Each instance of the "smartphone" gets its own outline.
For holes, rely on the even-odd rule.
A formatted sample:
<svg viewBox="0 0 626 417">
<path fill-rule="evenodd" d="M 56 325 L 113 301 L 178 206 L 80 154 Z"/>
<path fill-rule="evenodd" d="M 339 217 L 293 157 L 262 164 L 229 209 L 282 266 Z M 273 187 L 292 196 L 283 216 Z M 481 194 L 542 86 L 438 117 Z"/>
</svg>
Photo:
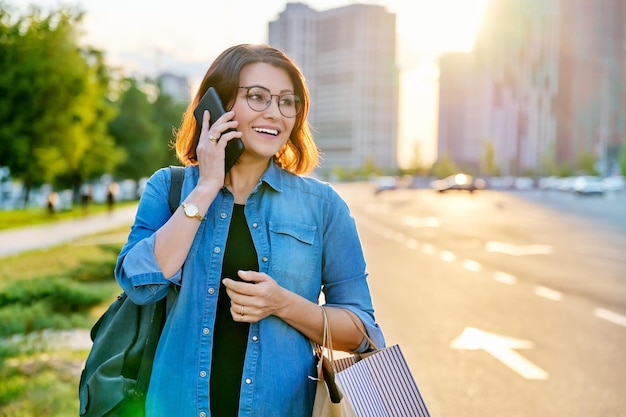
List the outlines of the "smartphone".
<svg viewBox="0 0 626 417">
<path fill-rule="evenodd" d="M 204 110 L 208 110 L 210 114 L 210 128 L 214 122 L 225 113 L 221 100 L 214 87 L 210 87 L 203 96 L 194 110 L 194 115 L 200 127 L 202 124 Z M 225 172 L 228 172 L 235 163 L 244 150 L 244 146 L 242 140 L 239 138 L 235 138 L 229 141 L 225 149 Z M 235 131 L 235 129 L 229 129 L 221 133 L 223 134 L 231 131 Z"/>
</svg>

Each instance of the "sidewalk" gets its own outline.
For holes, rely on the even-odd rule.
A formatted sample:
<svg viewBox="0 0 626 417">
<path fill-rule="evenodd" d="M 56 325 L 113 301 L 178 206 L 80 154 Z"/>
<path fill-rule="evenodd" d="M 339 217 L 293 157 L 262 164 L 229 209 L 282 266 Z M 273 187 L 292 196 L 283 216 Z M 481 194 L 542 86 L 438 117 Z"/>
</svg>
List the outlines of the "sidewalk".
<svg viewBox="0 0 626 417">
<path fill-rule="evenodd" d="M 129 207 L 117 208 L 109 215 L 108 213 L 87 216 L 79 219 L 67 220 L 36 226 L 32 226 L 0 232 L 0 258 L 30 250 L 47 248 L 69 242 L 79 237 L 106 231 L 126 225 L 132 225 L 137 207 L 134 205 Z"/>
</svg>

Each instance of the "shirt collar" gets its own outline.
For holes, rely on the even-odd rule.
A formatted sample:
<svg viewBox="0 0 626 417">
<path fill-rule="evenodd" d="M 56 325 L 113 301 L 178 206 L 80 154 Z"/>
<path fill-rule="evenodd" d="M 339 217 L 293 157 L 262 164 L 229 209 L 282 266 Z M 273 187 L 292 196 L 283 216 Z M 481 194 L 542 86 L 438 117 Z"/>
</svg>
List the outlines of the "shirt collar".
<svg viewBox="0 0 626 417">
<path fill-rule="evenodd" d="M 276 191 L 281 192 L 283 191 L 283 177 L 284 171 L 279 167 L 276 164 L 272 158 L 268 167 L 261 177 L 259 182 L 264 182 Z"/>
</svg>

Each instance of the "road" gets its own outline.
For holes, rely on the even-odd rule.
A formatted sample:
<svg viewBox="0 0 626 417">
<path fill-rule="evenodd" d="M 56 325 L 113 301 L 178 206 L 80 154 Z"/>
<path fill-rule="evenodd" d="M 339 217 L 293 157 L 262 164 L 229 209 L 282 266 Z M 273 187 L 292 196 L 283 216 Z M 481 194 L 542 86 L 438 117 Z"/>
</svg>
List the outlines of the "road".
<svg viewBox="0 0 626 417">
<path fill-rule="evenodd" d="M 536 191 L 525 194 L 491 191 L 439 194 L 429 190 L 396 190 L 374 195 L 369 184 L 340 184 L 336 187 L 348 202 L 355 216 L 362 237 L 370 274 L 370 283 L 377 316 L 390 344 L 400 343 L 433 417 L 524 416 L 543 417 L 626 416 L 626 278 L 626 228 L 622 227 L 626 211 L 626 199 L 610 202 L 603 200 L 576 200 L 569 196 L 550 195 L 550 202 Z"/>
<path fill-rule="evenodd" d="M 626 281 L 626 199 L 576 199 L 571 196 L 533 192 L 519 194 L 484 190 L 473 194 L 465 193 L 438 194 L 430 190 L 396 190 L 374 195 L 371 183 L 336 184 L 353 211 L 364 244 L 376 314 L 390 344 L 400 344 L 433 417 L 553 417 L 626 416 Z M 79 235 L 111 229 L 132 222 L 133 208 L 110 217 L 93 217 L 52 226 L 0 233 L 0 256 L 30 247 L 44 247 L 70 240 Z"/>
</svg>

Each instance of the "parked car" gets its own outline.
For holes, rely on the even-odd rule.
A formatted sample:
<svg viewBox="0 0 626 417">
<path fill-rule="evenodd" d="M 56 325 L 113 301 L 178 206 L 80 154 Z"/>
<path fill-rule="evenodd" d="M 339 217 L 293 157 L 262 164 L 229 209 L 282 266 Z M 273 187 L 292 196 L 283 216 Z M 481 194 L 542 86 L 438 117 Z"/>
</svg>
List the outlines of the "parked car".
<svg viewBox="0 0 626 417">
<path fill-rule="evenodd" d="M 602 178 L 595 176 L 580 176 L 575 179 L 573 183 L 573 192 L 579 195 L 603 195 L 604 191 L 604 186 Z"/>
<path fill-rule="evenodd" d="M 622 192 L 626 191 L 626 182 L 624 176 L 611 176 L 603 179 L 604 191 L 607 192 Z"/>
<path fill-rule="evenodd" d="M 381 192 L 390 190 L 394 190 L 398 188 L 398 181 L 395 177 L 391 176 L 382 176 L 374 178 L 375 191 L 376 195 Z"/>
<path fill-rule="evenodd" d="M 452 175 L 445 178 L 436 180 L 431 183 L 432 188 L 439 192 L 443 192 L 451 190 L 463 190 L 471 192 L 484 187 L 484 181 L 462 173 L 457 173 L 459 174 Z"/>
</svg>

